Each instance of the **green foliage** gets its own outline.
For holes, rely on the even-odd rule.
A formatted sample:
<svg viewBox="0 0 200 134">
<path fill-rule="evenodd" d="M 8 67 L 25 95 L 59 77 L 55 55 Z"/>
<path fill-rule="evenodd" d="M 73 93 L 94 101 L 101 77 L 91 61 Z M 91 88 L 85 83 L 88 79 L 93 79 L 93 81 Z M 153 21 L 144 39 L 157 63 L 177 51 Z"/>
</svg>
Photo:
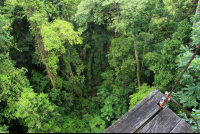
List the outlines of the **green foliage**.
<svg viewBox="0 0 200 134">
<path fill-rule="evenodd" d="M 195 132 L 199 132 L 197 130 L 197 128 L 196 124 L 192 118 L 188 117 L 186 113 L 182 112 L 179 113 L 179 114 L 184 120 L 188 122 L 195 131 Z M 192 113 L 191 114 L 193 118 L 197 121 L 198 125 L 200 125 L 200 116 L 199 116 L 200 114 L 200 110 L 198 109 L 192 109 Z"/>
<path fill-rule="evenodd" d="M 188 84 L 188 87 L 181 89 L 181 91 L 176 92 L 178 93 L 174 93 L 175 95 L 173 96 L 178 96 L 180 102 L 183 106 L 184 107 L 188 108 L 195 107 L 195 109 L 198 105 L 198 100 L 200 99 L 199 96 L 199 91 L 200 91 L 199 87 L 200 83 L 198 83 L 196 87 L 193 83 L 192 87 L 191 85 L 189 86 Z"/>
<path fill-rule="evenodd" d="M 163 3 L 165 4 L 165 8 L 167 9 L 170 14 L 170 17 L 173 17 L 175 21 L 179 21 L 184 19 L 188 17 L 188 18 L 194 15 L 196 8 L 197 1 L 193 0 L 195 1 L 185 0 L 164 0 Z M 176 6 L 176 10 L 175 8 Z"/>
<path fill-rule="evenodd" d="M 49 119 L 49 121 L 47 121 L 47 118 L 51 117 L 52 115 L 55 117 L 57 113 L 55 113 L 53 112 L 54 108 L 54 106 L 50 105 L 50 104 L 47 98 L 47 95 L 42 93 L 41 94 L 37 96 L 38 95 L 30 90 L 32 89 L 24 89 L 24 91 L 22 93 L 21 98 L 19 98 L 19 101 L 15 104 L 17 108 L 17 110 L 15 114 L 17 118 L 24 118 L 25 120 L 25 122 L 29 129 L 28 131 L 31 132 L 43 132 L 41 131 L 59 132 L 60 130 L 61 129 L 55 126 L 54 127 L 52 126 L 53 120 Z"/>
<path fill-rule="evenodd" d="M 0 133 L 9 133 L 8 128 L 8 126 L 4 125 L 2 125 L 4 126 L 0 125 Z"/>
<path fill-rule="evenodd" d="M 104 100 L 105 105 L 104 106 L 101 110 L 102 115 L 101 115 L 103 118 L 107 118 L 108 121 L 110 121 L 109 117 L 110 118 L 114 118 L 113 112 L 114 113 L 115 112 L 112 106 L 113 105 L 113 101 L 111 100 L 116 100 L 116 98 L 112 99 L 114 98 L 108 97 L 107 96 L 106 100 Z"/>
<path fill-rule="evenodd" d="M 57 19 L 52 22 L 53 23 L 47 24 L 42 25 L 41 33 L 43 37 L 43 41 L 47 51 L 55 50 L 57 53 L 57 51 L 61 53 L 61 54 L 65 52 L 65 49 L 63 45 L 63 41 L 68 40 L 71 46 L 72 45 L 77 44 L 81 44 L 82 42 L 81 38 L 79 37 L 80 35 L 80 33 L 73 30 L 74 28 L 72 24 L 66 21 L 61 20 Z M 57 45 L 54 45 L 55 44 Z"/>
<path fill-rule="evenodd" d="M 4 0 L 0 2 L 0 105 L 0 132 L 7 132 L 56 133 L 77 133 L 81 132 L 90 133 L 98 133 L 103 132 L 106 128 L 117 120 L 130 109 L 137 104 L 151 92 L 153 91 L 155 86 L 162 91 L 171 89 L 175 81 L 187 63 L 195 48 L 199 43 L 199 14 L 192 18 L 193 23 L 193 32 L 192 25 L 188 20 L 196 12 L 196 0 L 90 0 Z M 191 112 L 198 121 L 199 110 L 191 111 L 192 108 L 199 109 L 200 94 L 199 71 L 199 57 L 197 56 L 191 64 L 178 85 L 173 97 Z M 138 75 L 140 77 L 142 86 L 137 88 Z M 177 108 L 173 105 L 169 105 L 174 109 Z"/>
<path fill-rule="evenodd" d="M 0 46 L 0 51 L 2 52 L 3 49 L 5 53 L 7 51 L 8 51 L 11 46 L 12 48 L 13 44 L 12 42 L 13 38 L 10 33 L 11 27 L 11 20 L 6 16 L 2 14 L 1 13 L 1 9 L 0 12 L 0 43 L 1 41 Z"/>
<path fill-rule="evenodd" d="M 130 38 L 126 38 L 120 37 L 121 38 L 113 39 L 112 40 L 112 41 L 109 54 L 107 56 L 109 60 L 110 66 L 115 68 L 116 74 L 123 71 L 124 72 L 130 73 L 135 71 L 134 65 L 135 65 L 134 57 L 134 53 L 133 48 L 134 47 L 132 43 L 133 43 L 133 40 L 129 37 Z"/>
<path fill-rule="evenodd" d="M 198 124 L 200 124 L 199 117 L 199 96 L 200 88 L 199 90 L 200 83 L 198 82 L 199 80 L 199 55 L 196 55 L 196 56 L 193 60 L 185 73 L 179 83 L 178 90 L 180 90 L 173 94 L 174 98 L 179 102 L 187 109 L 188 109 L 192 116 L 197 120 Z M 192 57 L 194 49 L 199 45 L 198 42 L 199 38 L 198 36 L 198 32 L 196 32 L 200 29 L 197 27 L 199 22 L 198 19 L 195 20 L 198 22 L 194 23 L 193 21 L 193 30 L 191 33 L 192 39 L 192 43 L 191 43 L 187 46 L 183 46 L 183 44 L 180 48 L 180 53 L 177 57 L 176 62 L 178 67 L 178 71 L 176 72 L 181 73 L 182 69 L 183 70 L 190 59 Z M 180 112 L 179 115 L 189 123 L 196 132 L 197 132 L 197 128 L 195 122 L 190 118 L 183 112 Z M 196 14 L 196 16 L 192 18 L 194 19 L 195 17 L 197 18 L 198 18 L 198 14 Z"/>
<path fill-rule="evenodd" d="M 138 92 L 133 94 L 133 95 L 130 96 L 130 100 L 131 98 L 129 105 L 130 103 L 129 110 L 135 106 L 136 105 L 142 100 L 149 94 L 154 90 L 154 87 L 152 87 L 148 86 L 145 82 L 139 89 L 138 87 Z"/>
<path fill-rule="evenodd" d="M 200 70 L 199 65 L 199 56 L 196 56 L 193 60 L 188 68 L 187 72 L 184 75 L 180 81 L 180 87 L 183 87 L 176 93 L 174 93 L 174 94 L 183 106 L 187 108 L 195 108 L 198 106 L 198 102 L 200 99 L 199 95 L 200 87 L 199 89 L 200 84 L 199 81 L 198 83 Z M 182 45 L 182 53 L 180 54 L 179 55 L 176 62 L 177 62 L 178 68 L 179 66 L 180 71 L 184 69 L 182 68 L 186 68 L 185 67 L 190 58 L 191 58 L 193 54 L 187 47 L 183 47 Z"/>
<path fill-rule="evenodd" d="M 124 98 L 124 96 L 126 96 L 128 92 L 125 92 L 124 89 L 118 86 L 118 87 L 112 82 L 114 82 L 113 75 L 113 71 L 110 71 L 102 73 L 102 77 L 106 80 L 102 83 L 102 86 L 98 87 L 98 94 L 97 92 L 98 97 L 98 101 L 102 103 L 99 105 L 103 107 L 100 109 L 101 113 L 101 117 L 109 124 L 114 123 L 111 121 L 119 119 L 127 110 L 127 106 L 126 101 Z"/>
<path fill-rule="evenodd" d="M 172 73 L 175 71 L 176 65 L 175 61 L 176 57 L 179 52 L 179 49 L 184 42 L 185 44 L 188 40 L 189 33 L 191 30 L 191 24 L 186 20 L 184 20 L 179 23 L 176 33 L 175 31 L 173 35 L 172 34 L 172 39 L 167 39 L 161 43 L 156 44 L 155 49 L 158 45 L 160 47 L 158 48 L 159 52 L 150 52 L 145 55 L 145 59 L 146 59 L 150 67 L 150 68 L 155 74 L 154 84 L 157 86 L 165 87 L 167 91 L 168 90 L 170 90 L 167 88 L 171 88 L 170 83 L 173 82 L 176 77 L 174 77 L 175 73 Z"/>
<path fill-rule="evenodd" d="M 193 41 L 192 42 L 193 46 L 196 47 L 198 46 L 200 42 L 199 36 L 199 32 L 200 28 L 199 30 L 200 21 L 199 21 L 195 23 L 193 29 L 192 33 L 192 37 L 191 37 Z"/>
<path fill-rule="evenodd" d="M 24 77 L 26 69 L 22 68 L 23 69 L 15 69 L 13 66 L 13 62 L 6 57 L 9 55 L 3 56 L 5 55 L 0 54 L 0 62 L 1 60 L 0 67 L 1 67 L 0 74 L 0 93 L 1 91 L 0 98 L 1 102 L 5 103 L 6 105 L 5 111 L 4 112 L 4 116 L 14 118 L 12 114 L 14 110 L 15 110 L 13 106 L 14 104 L 18 99 L 21 95 L 22 89 L 29 84 L 29 81 L 26 79 Z"/>
<path fill-rule="evenodd" d="M 32 75 L 32 76 L 30 80 L 30 84 L 32 85 L 35 92 L 38 93 L 42 93 L 44 91 L 45 87 L 48 87 L 49 81 L 48 77 L 43 75 L 39 73 L 34 70 L 33 69 L 31 73 Z"/>
<path fill-rule="evenodd" d="M 81 0 L 57 0 L 53 1 L 53 3 L 58 10 L 59 8 L 59 16 L 60 16 L 66 20 L 68 21 L 73 20 L 75 14 L 77 9 L 77 7 Z"/>
<path fill-rule="evenodd" d="M 105 123 L 105 121 L 101 119 L 98 115 L 95 115 L 90 121 L 89 123 L 91 130 L 92 133 L 100 133 L 104 131 L 106 126 Z"/>
<path fill-rule="evenodd" d="M 47 60 L 48 60 L 47 64 L 51 69 L 52 73 L 56 75 L 57 73 L 56 71 L 58 67 L 59 58 L 62 54 L 66 53 L 65 44 L 64 44 L 66 40 L 68 41 L 70 45 L 78 44 L 82 43 L 82 41 L 80 37 L 80 33 L 74 31 L 73 28 L 74 28 L 72 24 L 68 22 L 61 20 L 57 19 L 50 24 L 43 24 L 41 30 L 41 34 L 43 38 L 43 42 L 45 47 L 45 50 L 50 53 Z"/>
<path fill-rule="evenodd" d="M 107 1 L 103 0 L 92 0 L 94 1 L 88 0 L 84 0 L 78 5 L 78 9 L 75 15 L 75 20 L 78 21 L 80 26 L 79 31 L 84 32 L 87 28 L 89 26 L 88 24 L 93 22 L 94 23 L 100 25 L 102 25 L 108 23 L 108 25 L 111 24 L 112 21 L 110 19 L 111 17 L 115 17 L 115 15 L 119 12 L 118 6 L 119 8 L 118 3 L 121 1 L 115 1 L 111 0 Z"/>
</svg>

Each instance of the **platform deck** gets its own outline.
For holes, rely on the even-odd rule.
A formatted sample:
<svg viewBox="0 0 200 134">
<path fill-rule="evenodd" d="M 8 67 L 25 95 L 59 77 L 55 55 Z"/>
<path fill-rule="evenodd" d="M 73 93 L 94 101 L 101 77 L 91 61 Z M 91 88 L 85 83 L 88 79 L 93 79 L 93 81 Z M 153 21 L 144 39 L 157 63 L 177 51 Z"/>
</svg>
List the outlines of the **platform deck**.
<svg viewBox="0 0 200 134">
<path fill-rule="evenodd" d="M 194 131 L 189 124 L 175 114 L 172 110 L 167 107 L 160 109 L 159 102 L 165 95 L 157 90 L 152 91 L 147 97 L 140 102 L 125 114 L 113 124 L 106 129 L 103 133 L 194 133 Z"/>
</svg>

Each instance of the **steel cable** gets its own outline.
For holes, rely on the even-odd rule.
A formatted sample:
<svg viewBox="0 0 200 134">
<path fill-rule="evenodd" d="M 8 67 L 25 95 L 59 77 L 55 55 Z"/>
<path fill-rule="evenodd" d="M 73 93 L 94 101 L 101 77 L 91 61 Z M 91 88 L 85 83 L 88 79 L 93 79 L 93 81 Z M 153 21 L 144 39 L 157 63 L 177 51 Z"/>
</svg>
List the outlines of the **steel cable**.
<svg viewBox="0 0 200 134">
<path fill-rule="evenodd" d="M 169 98 L 172 99 L 173 102 L 177 105 L 189 116 L 194 120 L 197 126 L 197 130 L 199 134 L 199 127 L 197 122 L 190 114 L 187 110 L 186 110 L 179 104 L 173 99 L 171 95 L 178 83 L 187 69 L 190 64 L 194 58 L 195 56 L 198 52 L 200 48 L 200 44 L 196 50 L 188 63 L 178 79 L 171 91 L 167 94 L 166 93 L 166 98 L 162 100 L 160 104 L 161 108 L 165 106 L 165 105 L 169 100 Z"/>
</svg>

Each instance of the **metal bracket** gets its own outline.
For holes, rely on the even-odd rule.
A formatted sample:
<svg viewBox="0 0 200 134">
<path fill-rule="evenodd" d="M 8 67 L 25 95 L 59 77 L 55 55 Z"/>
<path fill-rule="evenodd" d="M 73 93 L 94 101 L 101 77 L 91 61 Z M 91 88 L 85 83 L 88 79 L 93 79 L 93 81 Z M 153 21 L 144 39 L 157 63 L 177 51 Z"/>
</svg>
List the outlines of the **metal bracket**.
<svg viewBox="0 0 200 134">
<path fill-rule="evenodd" d="M 168 103 L 170 101 L 170 97 L 168 96 L 169 92 L 167 90 L 165 93 L 166 97 L 162 97 L 162 99 L 159 103 L 162 108 L 164 108 L 167 102 Z"/>
</svg>

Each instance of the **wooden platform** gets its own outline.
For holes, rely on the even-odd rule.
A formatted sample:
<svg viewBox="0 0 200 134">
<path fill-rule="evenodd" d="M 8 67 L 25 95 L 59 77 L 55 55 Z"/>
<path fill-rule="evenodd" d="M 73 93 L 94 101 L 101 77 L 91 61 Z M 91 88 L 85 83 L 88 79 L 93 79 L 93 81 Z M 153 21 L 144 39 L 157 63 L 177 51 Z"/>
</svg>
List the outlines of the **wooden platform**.
<svg viewBox="0 0 200 134">
<path fill-rule="evenodd" d="M 194 131 L 189 124 L 188 124 L 182 119 L 175 114 L 172 110 L 167 107 L 166 107 L 161 110 L 160 111 L 160 107 L 158 104 L 161 99 L 165 95 L 158 91 L 159 90 L 155 90 L 152 92 L 144 99 L 134 107 L 130 110 L 113 124 L 106 129 L 103 133 L 194 133 Z"/>
</svg>

